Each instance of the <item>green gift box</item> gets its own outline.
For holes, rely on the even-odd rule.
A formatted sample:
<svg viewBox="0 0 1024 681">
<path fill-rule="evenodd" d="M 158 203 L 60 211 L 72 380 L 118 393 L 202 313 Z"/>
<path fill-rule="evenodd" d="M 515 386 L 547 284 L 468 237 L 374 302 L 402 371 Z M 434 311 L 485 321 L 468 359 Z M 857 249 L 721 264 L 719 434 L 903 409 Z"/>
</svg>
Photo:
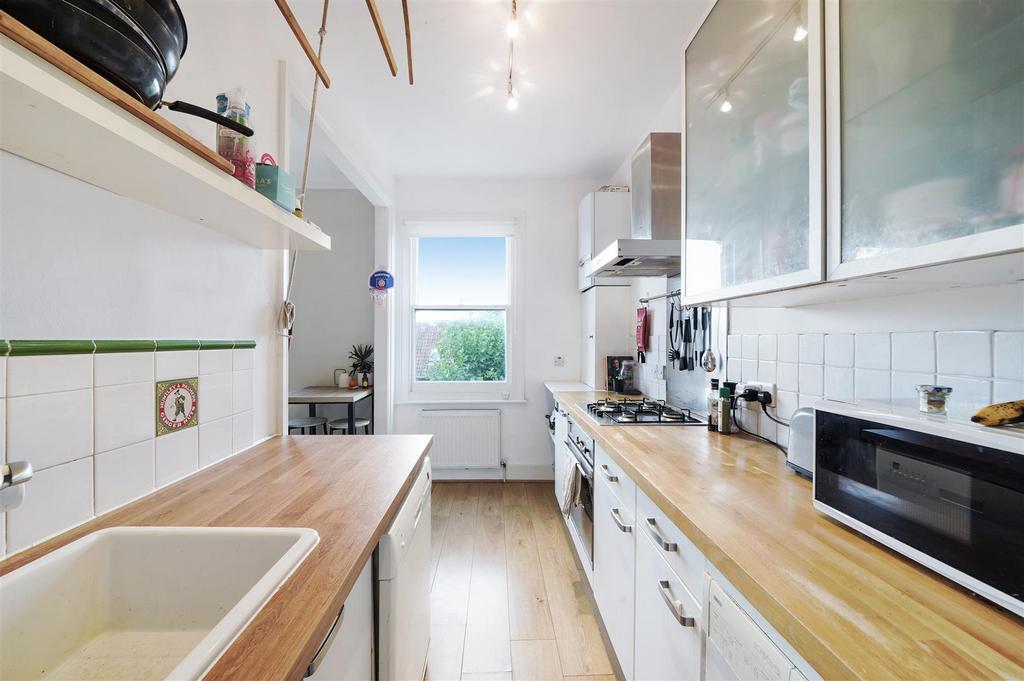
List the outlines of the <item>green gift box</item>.
<svg viewBox="0 0 1024 681">
<path fill-rule="evenodd" d="M 277 166 L 276 162 L 271 155 L 264 153 L 256 167 L 256 190 L 287 211 L 292 212 L 296 205 L 294 181 L 287 173 Z"/>
</svg>

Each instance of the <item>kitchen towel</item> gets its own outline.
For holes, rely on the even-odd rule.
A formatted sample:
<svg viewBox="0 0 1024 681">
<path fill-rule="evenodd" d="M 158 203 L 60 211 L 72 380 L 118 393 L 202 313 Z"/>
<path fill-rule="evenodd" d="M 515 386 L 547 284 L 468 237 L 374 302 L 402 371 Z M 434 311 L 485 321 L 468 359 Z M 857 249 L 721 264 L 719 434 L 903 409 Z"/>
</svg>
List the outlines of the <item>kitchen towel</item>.
<svg viewBox="0 0 1024 681">
<path fill-rule="evenodd" d="M 566 450 L 563 455 L 566 459 L 565 463 L 566 473 L 565 477 L 562 482 L 562 486 L 559 492 L 559 501 L 561 509 L 563 515 L 567 516 L 573 507 L 579 505 L 579 500 L 581 489 L 581 485 L 582 471 L 574 455 L 570 452 Z"/>
</svg>

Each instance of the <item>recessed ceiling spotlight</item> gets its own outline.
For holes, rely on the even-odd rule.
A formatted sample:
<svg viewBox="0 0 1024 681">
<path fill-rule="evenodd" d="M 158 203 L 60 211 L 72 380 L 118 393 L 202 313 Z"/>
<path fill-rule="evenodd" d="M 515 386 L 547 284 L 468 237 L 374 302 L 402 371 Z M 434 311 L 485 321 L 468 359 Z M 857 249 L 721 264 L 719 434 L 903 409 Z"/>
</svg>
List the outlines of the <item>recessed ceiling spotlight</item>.
<svg viewBox="0 0 1024 681">
<path fill-rule="evenodd" d="M 731 103 L 727 97 L 722 103 L 720 107 L 720 112 L 726 113 L 730 112 L 733 108 Z"/>
<path fill-rule="evenodd" d="M 520 30 L 518 19 L 512 18 L 506 26 L 506 34 L 508 38 L 513 39 L 519 36 Z"/>
<path fill-rule="evenodd" d="M 808 32 L 804 26 L 805 25 L 799 24 L 796 28 L 793 35 L 793 42 L 800 42 L 806 39 Z"/>
<path fill-rule="evenodd" d="M 518 97 L 514 91 L 510 90 L 507 95 L 506 108 L 510 111 L 514 111 L 518 109 L 519 103 Z"/>
</svg>

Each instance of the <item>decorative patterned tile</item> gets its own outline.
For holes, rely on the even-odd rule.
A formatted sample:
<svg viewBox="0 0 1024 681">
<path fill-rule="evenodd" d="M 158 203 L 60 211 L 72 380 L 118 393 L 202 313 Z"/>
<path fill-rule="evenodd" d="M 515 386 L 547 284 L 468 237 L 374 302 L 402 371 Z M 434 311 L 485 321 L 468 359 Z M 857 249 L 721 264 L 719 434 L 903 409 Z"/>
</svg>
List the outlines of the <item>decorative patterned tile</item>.
<svg viewBox="0 0 1024 681">
<path fill-rule="evenodd" d="M 6 429 L 8 460 L 28 460 L 37 471 L 91 455 L 93 451 L 93 390 L 81 390 L 11 398 L 6 399 L 7 418 Z"/>
<path fill-rule="evenodd" d="M 126 447 L 99 454 L 95 458 L 95 513 L 100 514 L 143 496 L 154 489 L 155 472 L 154 455 L 154 440 L 150 439 Z"/>
<path fill-rule="evenodd" d="M 199 420 L 199 378 L 181 378 L 156 383 L 155 390 L 155 397 L 156 435 L 161 436 L 195 426 Z"/>
</svg>

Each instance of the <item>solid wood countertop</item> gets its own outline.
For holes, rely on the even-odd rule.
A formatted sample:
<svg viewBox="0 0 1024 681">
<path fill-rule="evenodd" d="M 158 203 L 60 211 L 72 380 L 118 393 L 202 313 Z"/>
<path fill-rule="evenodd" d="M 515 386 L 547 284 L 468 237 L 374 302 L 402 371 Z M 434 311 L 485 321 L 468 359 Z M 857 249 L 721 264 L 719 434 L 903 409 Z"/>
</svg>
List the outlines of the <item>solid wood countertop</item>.
<svg viewBox="0 0 1024 681">
<path fill-rule="evenodd" d="M 166 526 L 307 527 L 318 531 L 320 542 L 235 640 L 207 674 L 205 680 L 300 679 L 380 539 L 389 526 L 413 482 L 432 440 L 430 435 L 354 435 L 341 437 L 313 436 L 279 436 L 143 498 L 0 562 L 0 576 L 97 529 L 114 526 Z"/>
<path fill-rule="evenodd" d="M 778 449 L 743 435 L 720 435 L 699 427 L 600 427 L 585 415 L 585 405 L 606 393 L 556 393 L 555 398 L 677 526 L 702 550 L 708 560 L 744 595 L 770 624 L 826 679 L 1024 679 L 1024 621 L 913 562 L 826 517 L 812 507 L 812 484 L 792 473 Z"/>
</svg>

